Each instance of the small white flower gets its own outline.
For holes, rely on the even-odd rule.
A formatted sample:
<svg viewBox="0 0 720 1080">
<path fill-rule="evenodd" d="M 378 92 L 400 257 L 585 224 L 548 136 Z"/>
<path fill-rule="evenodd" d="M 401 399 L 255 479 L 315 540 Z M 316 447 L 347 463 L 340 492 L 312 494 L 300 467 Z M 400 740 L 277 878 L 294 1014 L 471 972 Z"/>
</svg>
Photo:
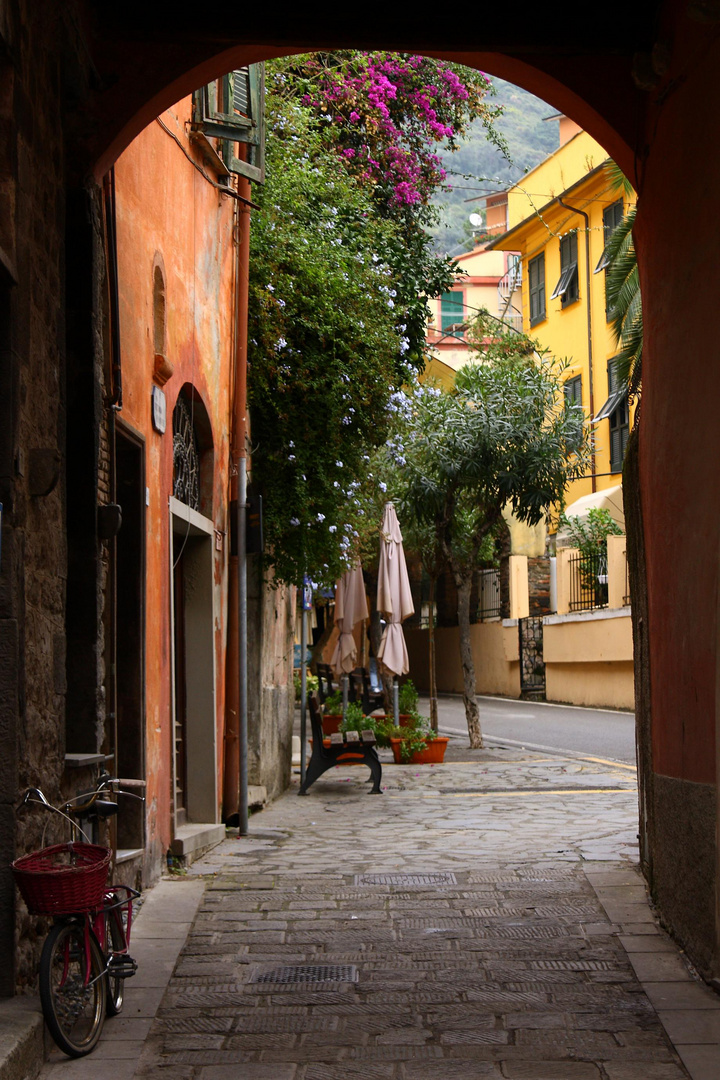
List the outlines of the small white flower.
<svg viewBox="0 0 720 1080">
<path fill-rule="evenodd" d="M 317 513 L 317 522 L 321 522 L 325 520 L 325 515 L 321 513 Z"/>
<path fill-rule="evenodd" d="M 330 533 L 334 533 L 338 530 L 336 525 L 330 525 L 329 527 L 329 531 Z"/>
<path fill-rule="evenodd" d="M 266 287 L 267 290 L 271 292 L 274 292 L 274 286 L 271 284 L 267 284 Z"/>
<path fill-rule="evenodd" d="M 290 519 L 290 524 L 294 526 L 296 526 L 300 525 L 300 520 L 296 517 L 294 517 Z"/>
<path fill-rule="evenodd" d="M 295 445 L 293 440 L 290 440 L 288 444 L 289 448 L 294 448 Z"/>
<path fill-rule="evenodd" d="M 385 493 L 387 490 L 387 484 L 381 481 L 379 483 L 379 487 L 381 491 L 381 492 Z"/>
<path fill-rule="evenodd" d="M 288 454 L 288 461 L 295 461 L 296 459 L 294 454 L 290 454 L 289 456 Z"/>
<path fill-rule="evenodd" d="M 338 460 L 336 460 L 335 465 L 336 463 L 336 467 L 341 468 L 343 467 L 343 465 L 342 461 Z"/>
</svg>

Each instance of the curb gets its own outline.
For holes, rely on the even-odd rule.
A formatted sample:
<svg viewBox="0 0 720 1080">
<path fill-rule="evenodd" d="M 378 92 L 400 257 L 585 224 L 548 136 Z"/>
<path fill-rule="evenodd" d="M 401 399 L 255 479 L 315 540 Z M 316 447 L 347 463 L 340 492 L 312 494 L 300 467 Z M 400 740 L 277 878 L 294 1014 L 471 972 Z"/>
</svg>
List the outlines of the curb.
<svg viewBox="0 0 720 1080">
<path fill-rule="evenodd" d="M 0 1080 L 35 1080 L 44 1064 L 45 1056 L 44 1033 L 44 1022 L 40 1007 L 39 999 L 32 997 L 18 997 L 0 1002 Z"/>
</svg>

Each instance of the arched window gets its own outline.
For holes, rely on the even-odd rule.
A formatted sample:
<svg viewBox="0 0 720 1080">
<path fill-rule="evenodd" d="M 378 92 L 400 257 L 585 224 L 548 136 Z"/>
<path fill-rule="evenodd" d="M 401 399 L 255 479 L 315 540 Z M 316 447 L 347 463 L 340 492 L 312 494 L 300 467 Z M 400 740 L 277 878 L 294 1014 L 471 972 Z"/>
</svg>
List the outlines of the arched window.
<svg viewBox="0 0 720 1080">
<path fill-rule="evenodd" d="M 200 510 L 200 458 L 193 420 L 192 402 L 189 403 L 182 393 L 178 398 L 173 414 L 173 495 L 180 501 L 196 510 Z"/>
<path fill-rule="evenodd" d="M 165 283 L 161 267 L 156 264 L 154 268 L 153 279 L 153 342 L 155 355 L 165 355 L 166 313 Z"/>
</svg>

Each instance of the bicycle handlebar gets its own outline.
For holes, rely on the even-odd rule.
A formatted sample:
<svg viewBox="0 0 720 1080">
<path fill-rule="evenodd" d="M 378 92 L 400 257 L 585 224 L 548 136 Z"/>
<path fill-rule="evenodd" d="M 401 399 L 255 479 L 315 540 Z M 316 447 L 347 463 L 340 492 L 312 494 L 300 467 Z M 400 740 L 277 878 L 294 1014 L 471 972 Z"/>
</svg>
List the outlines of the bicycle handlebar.
<svg viewBox="0 0 720 1080">
<path fill-rule="evenodd" d="M 113 778 L 107 775 L 101 777 L 95 790 L 89 794 L 77 796 L 63 803 L 66 812 L 78 816 L 83 814 L 90 810 L 104 791 L 111 789 L 114 793 L 137 799 L 144 802 L 144 796 L 138 795 L 131 791 L 125 791 L 115 785 L 122 785 L 143 789 L 147 786 L 145 780 Z M 37 803 L 62 814 L 63 812 L 52 805 L 41 790 L 35 786 L 27 789 L 19 805 L 18 809 L 29 803 Z"/>
</svg>

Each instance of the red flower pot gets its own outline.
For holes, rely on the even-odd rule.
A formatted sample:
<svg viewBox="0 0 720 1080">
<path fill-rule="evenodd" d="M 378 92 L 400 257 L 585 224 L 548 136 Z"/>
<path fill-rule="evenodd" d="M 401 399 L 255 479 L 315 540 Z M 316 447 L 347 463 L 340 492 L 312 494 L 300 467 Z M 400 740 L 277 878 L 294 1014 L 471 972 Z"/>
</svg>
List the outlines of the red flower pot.
<svg viewBox="0 0 720 1080">
<path fill-rule="evenodd" d="M 322 721 L 323 734 L 327 736 L 339 732 L 343 718 L 342 714 L 323 714 Z"/>
<path fill-rule="evenodd" d="M 393 752 L 395 763 L 400 764 L 434 764 L 443 762 L 448 741 L 448 737 L 438 737 L 427 743 L 425 750 L 414 751 L 409 761 L 405 763 L 402 758 L 402 739 L 393 737 L 390 741 Z"/>
</svg>

